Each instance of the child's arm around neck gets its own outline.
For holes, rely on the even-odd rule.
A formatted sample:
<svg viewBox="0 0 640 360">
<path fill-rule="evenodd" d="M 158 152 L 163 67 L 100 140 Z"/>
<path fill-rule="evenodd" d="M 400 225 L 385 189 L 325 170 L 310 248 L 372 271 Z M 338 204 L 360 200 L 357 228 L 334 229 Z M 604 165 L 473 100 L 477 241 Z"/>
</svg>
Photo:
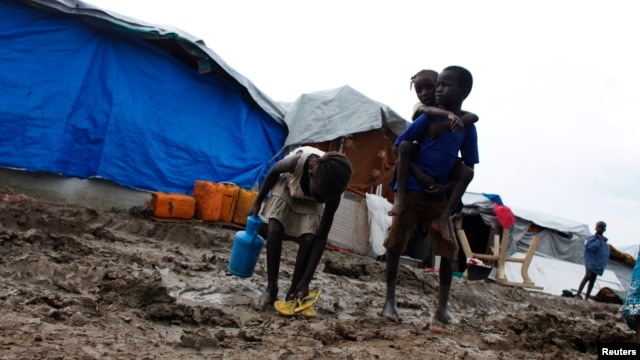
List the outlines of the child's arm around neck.
<svg viewBox="0 0 640 360">
<path fill-rule="evenodd" d="M 473 113 L 465 111 L 460 111 L 460 116 L 450 111 L 438 107 L 423 105 L 417 107 L 412 120 L 415 120 L 419 115 L 424 114 L 430 117 L 446 117 L 450 120 L 450 125 L 445 123 L 436 123 L 432 124 L 429 130 L 429 137 L 432 138 L 436 137 L 449 130 L 456 131 L 462 130 L 462 128 L 473 124 L 479 120 L 479 117 Z"/>
</svg>

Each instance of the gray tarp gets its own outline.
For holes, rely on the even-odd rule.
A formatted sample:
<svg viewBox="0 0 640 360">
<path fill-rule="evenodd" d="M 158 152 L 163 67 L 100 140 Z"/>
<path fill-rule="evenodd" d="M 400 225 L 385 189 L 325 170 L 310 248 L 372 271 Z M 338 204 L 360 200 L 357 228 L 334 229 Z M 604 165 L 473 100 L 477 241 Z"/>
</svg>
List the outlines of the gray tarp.
<svg viewBox="0 0 640 360">
<path fill-rule="evenodd" d="M 316 143 L 333 140 L 343 136 L 378 129 L 384 126 L 388 128 L 397 136 L 407 127 L 408 122 L 389 107 L 368 97 L 346 85 L 338 88 L 314 92 L 302 95 L 291 104 L 284 119 L 289 129 L 289 134 L 285 141 L 285 147 L 303 144 Z"/>
</svg>

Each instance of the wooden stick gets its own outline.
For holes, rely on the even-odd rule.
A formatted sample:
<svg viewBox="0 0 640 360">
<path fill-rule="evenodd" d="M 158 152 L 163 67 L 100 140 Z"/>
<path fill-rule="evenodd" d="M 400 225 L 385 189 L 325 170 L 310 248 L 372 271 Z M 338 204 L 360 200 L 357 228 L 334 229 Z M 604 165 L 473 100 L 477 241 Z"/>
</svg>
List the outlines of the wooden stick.
<svg viewBox="0 0 640 360">
<path fill-rule="evenodd" d="M 524 285 L 535 285 L 528 275 L 528 269 L 530 265 L 533 256 L 538 246 L 540 240 L 540 236 L 535 236 L 533 239 L 531 244 L 528 250 L 522 265 L 521 269 L 521 273 L 523 280 Z"/>
<path fill-rule="evenodd" d="M 507 250 L 509 243 L 509 228 L 504 228 L 502 234 L 500 247 L 500 254 L 498 262 L 498 268 L 496 274 L 496 281 L 501 282 L 506 282 L 505 270 L 504 270 L 507 259 Z"/>
</svg>

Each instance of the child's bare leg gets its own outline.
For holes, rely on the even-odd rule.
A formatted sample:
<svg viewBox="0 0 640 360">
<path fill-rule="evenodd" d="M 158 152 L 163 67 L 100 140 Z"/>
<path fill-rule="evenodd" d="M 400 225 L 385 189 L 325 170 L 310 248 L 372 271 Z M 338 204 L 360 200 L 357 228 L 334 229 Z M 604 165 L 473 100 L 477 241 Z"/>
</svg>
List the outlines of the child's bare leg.
<svg viewBox="0 0 640 360">
<path fill-rule="evenodd" d="M 450 222 L 450 215 L 445 209 L 438 218 L 432 220 L 429 225 L 436 232 L 445 240 L 449 242 L 454 241 L 453 236 L 453 229 L 448 226 Z M 446 209 L 448 203 L 445 206 Z"/>
<path fill-rule="evenodd" d="M 469 184 L 472 180 L 474 175 L 474 170 L 460 162 L 456 162 L 452 175 L 456 179 L 447 201 L 447 202 L 440 218 L 432 220 L 431 226 L 447 240 L 449 241 L 453 241 L 453 233 L 449 231 L 448 225 L 450 217 L 458 204 L 461 200 L 464 193 Z"/>
<path fill-rule="evenodd" d="M 388 213 L 388 215 L 393 216 L 399 215 L 399 214 L 403 213 L 406 209 L 405 191 L 400 189 L 400 187 L 398 184 L 398 188 L 396 191 L 394 203 L 391 210 Z"/>
<path fill-rule="evenodd" d="M 264 310 L 274 303 L 277 298 L 278 292 L 278 278 L 284 229 L 282 224 L 278 221 L 270 218 L 267 239 L 267 289 L 251 304 L 254 309 L 259 310 Z"/>
<path fill-rule="evenodd" d="M 577 293 L 576 293 L 575 297 L 579 298 L 584 287 L 587 283 L 589 280 L 591 276 L 589 271 L 586 271 L 585 275 L 584 276 L 579 285 Z"/>
<path fill-rule="evenodd" d="M 299 246 L 297 254 L 296 259 L 291 285 L 286 295 L 285 300 L 291 300 L 294 292 L 298 287 L 299 283 L 303 276 L 306 270 L 313 245 L 314 235 L 309 234 L 305 234 L 299 238 Z M 308 293 L 308 287 L 303 290 L 304 294 L 294 294 L 302 297 Z"/>
<path fill-rule="evenodd" d="M 592 273 L 590 278 L 588 282 L 587 290 L 585 296 L 585 301 L 588 301 L 594 285 L 598 274 Z"/>
<path fill-rule="evenodd" d="M 436 318 L 446 324 L 457 324 L 457 319 L 448 311 L 448 302 L 451 288 L 453 273 L 453 261 L 450 259 L 442 257 L 441 259 L 439 275 L 440 277 L 440 285 L 439 300 L 436 312 Z"/>
<path fill-rule="evenodd" d="M 392 216 L 402 214 L 406 209 L 406 183 L 409 169 L 412 157 L 417 150 L 417 145 L 407 141 L 402 141 L 398 147 L 398 159 L 396 167 L 397 175 L 397 186 L 396 195 L 393 207 L 388 214 Z"/>
<path fill-rule="evenodd" d="M 383 316 L 395 321 L 401 321 L 400 315 L 398 311 L 395 294 L 396 288 L 398 270 L 400 258 L 400 254 L 394 254 L 387 251 L 386 258 L 386 277 L 387 287 L 386 298 L 382 313 Z"/>
<path fill-rule="evenodd" d="M 441 218 L 443 217 L 436 219 L 432 220 L 430 226 L 437 232 L 447 241 L 453 241 L 453 237 L 451 232 L 449 230 L 448 225 L 447 227 L 448 218 Z"/>
<path fill-rule="evenodd" d="M 436 312 L 436 318 L 440 321 L 446 324 L 455 324 L 459 322 L 448 310 L 448 302 L 451 288 L 453 273 L 453 260 L 445 257 L 441 257 L 439 275 L 440 285 L 439 300 Z"/>
<path fill-rule="evenodd" d="M 425 173 L 415 164 L 411 163 L 410 170 L 412 174 L 418 183 L 424 190 L 428 192 L 434 185 L 438 185 L 433 177 L 430 176 Z"/>
</svg>

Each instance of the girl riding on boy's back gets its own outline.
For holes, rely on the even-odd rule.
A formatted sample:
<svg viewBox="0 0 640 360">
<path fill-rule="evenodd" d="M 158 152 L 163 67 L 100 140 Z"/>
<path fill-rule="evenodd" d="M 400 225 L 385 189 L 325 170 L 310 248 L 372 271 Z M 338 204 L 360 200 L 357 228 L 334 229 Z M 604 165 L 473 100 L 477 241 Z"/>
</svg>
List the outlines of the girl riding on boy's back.
<svg viewBox="0 0 640 360">
<path fill-rule="evenodd" d="M 432 178 L 423 173 L 411 160 L 418 151 L 418 146 L 414 143 L 410 143 L 402 140 L 394 149 L 397 153 L 398 157 L 396 172 L 396 199 L 389 215 L 398 215 L 406 210 L 405 187 L 409 170 L 420 183 L 426 192 L 434 196 L 441 196 L 445 193 L 448 197 L 448 201 L 444 211 L 439 219 L 432 220 L 432 226 L 447 239 L 454 239 L 447 226 L 450 217 L 460 202 L 463 194 L 473 178 L 474 172 L 472 168 L 464 164 L 459 160 L 451 172 L 449 182 L 445 184 L 439 184 Z M 445 117 L 449 119 L 449 123 L 445 122 L 434 122 L 429 128 L 425 136 L 431 139 L 439 136 L 448 131 L 457 131 L 478 121 L 478 116 L 463 110 L 460 117 L 452 112 L 436 106 L 435 92 L 438 73 L 433 70 L 422 70 L 411 77 L 411 83 L 420 102 L 414 106 L 414 111 L 412 115 L 412 121 L 423 114 L 434 117 Z"/>
<path fill-rule="evenodd" d="M 433 109 L 434 114 L 420 114 L 396 140 L 396 146 L 404 143 L 416 148 L 415 156 L 402 158 L 402 152 L 399 157 L 406 163 L 416 164 L 420 173 L 431 179 L 431 183 L 424 183 L 418 177 L 417 172 L 402 171 L 398 166 L 398 186 L 404 185 L 407 192 L 406 203 L 397 209 L 398 213 L 393 216 L 391 227 L 383 244 L 387 250 L 386 259 L 386 271 L 387 293 L 382 315 L 396 321 L 401 320 L 397 305 L 395 293 L 400 257 L 406 250 L 411 230 L 422 220 L 426 226 L 432 239 L 433 253 L 440 256 L 438 305 L 435 314 L 436 318 L 446 324 L 453 324 L 458 322 L 448 309 L 448 303 L 453 274 L 454 262 L 457 257 L 458 245 L 456 240 L 446 235 L 454 233 L 448 208 L 450 202 L 444 194 L 432 194 L 429 188 L 436 184 L 444 184 L 450 181 L 451 174 L 456 166 L 459 153 L 462 157 L 462 164 L 471 168 L 479 162 L 476 128 L 473 124 L 464 127 L 458 131 L 448 131 L 433 138 L 428 136 L 432 123 L 441 122 L 451 127 L 451 118 L 448 113 L 458 117 L 463 116 L 462 105 L 469 94 L 473 85 L 473 77 L 467 69 L 459 66 L 449 66 L 438 75 L 435 90 L 436 101 L 439 108 Z M 405 181 L 401 181 L 401 176 L 407 177 Z"/>
</svg>

